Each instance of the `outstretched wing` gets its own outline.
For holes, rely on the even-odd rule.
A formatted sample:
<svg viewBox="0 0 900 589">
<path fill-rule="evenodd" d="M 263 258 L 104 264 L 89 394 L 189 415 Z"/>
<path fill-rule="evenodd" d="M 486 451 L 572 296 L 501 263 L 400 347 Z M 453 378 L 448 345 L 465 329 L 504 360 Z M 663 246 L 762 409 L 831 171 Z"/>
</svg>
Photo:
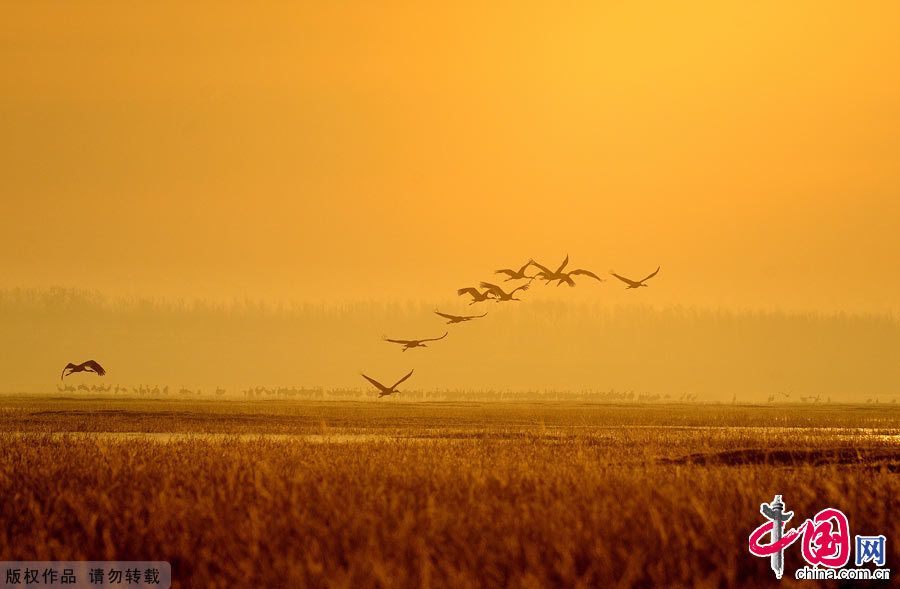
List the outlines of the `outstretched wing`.
<svg viewBox="0 0 900 589">
<path fill-rule="evenodd" d="M 61 381 L 64 377 L 67 370 L 78 367 L 76 365 L 72 363 L 68 363 L 64 368 L 62 372 L 61 379 Z"/>
<path fill-rule="evenodd" d="M 581 269 L 577 269 L 568 273 L 571 275 L 585 275 L 593 278 L 601 282 L 604 281 L 599 276 L 592 272 L 587 270 Z"/>
<path fill-rule="evenodd" d="M 421 342 L 425 342 L 436 341 L 440 340 L 444 338 L 448 335 L 448 332 L 444 331 L 446 332 L 442 336 L 435 338 L 418 340 Z"/>
<path fill-rule="evenodd" d="M 88 360 L 82 364 L 85 368 L 92 371 L 96 373 L 100 376 L 107 374 L 105 370 L 100 364 L 93 360 Z"/>
<path fill-rule="evenodd" d="M 392 391 L 394 389 L 406 380 L 413 374 L 414 370 L 413 368 L 407 375 L 406 375 L 396 382 L 391 388 Z"/>
<path fill-rule="evenodd" d="M 519 270 L 518 274 L 523 276 L 528 267 L 534 263 L 533 260 L 528 260 Z"/>
<path fill-rule="evenodd" d="M 463 295 L 468 294 L 474 297 L 480 296 L 481 293 L 474 287 L 468 287 L 462 288 L 457 290 L 458 297 Z"/>
<path fill-rule="evenodd" d="M 563 271 L 563 270 L 566 266 L 567 265 L 569 260 L 569 256 L 567 254 L 564 260 L 556 271 L 555 273 L 558 274 Z"/>
<path fill-rule="evenodd" d="M 499 274 L 504 274 L 510 277 L 510 278 L 514 278 L 518 275 L 514 270 L 510 269 L 499 269 L 494 272 L 494 273 Z"/>
<path fill-rule="evenodd" d="M 546 267 L 540 264 L 533 260 L 530 260 L 529 263 L 534 266 L 536 267 L 542 272 L 546 274 L 551 274 L 551 271 Z"/>
<path fill-rule="evenodd" d="M 377 381 L 373 379 L 362 373 L 359 374 L 364 378 L 381 391 L 388 391 L 389 389 Z"/>
<path fill-rule="evenodd" d="M 489 283 L 485 282 L 481 282 L 479 287 L 487 289 L 490 292 L 499 295 L 506 294 L 499 286 Z"/>
<path fill-rule="evenodd" d="M 510 296 L 511 296 L 516 292 L 520 290 L 524 291 L 528 290 L 530 282 L 520 286 L 514 289 L 510 292 Z"/>
<path fill-rule="evenodd" d="M 557 283 L 557 286 L 561 286 L 564 282 L 570 287 L 574 287 L 575 283 L 571 276 L 572 273 L 568 273 L 566 274 L 562 274 L 562 276 Z"/>
<path fill-rule="evenodd" d="M 450 314 L 443 313 L 436 310 L 435 309 L 434 313 L 444 318 L 451 320 L 460 320 L 465 319 L 465 317 L 452 315 Z"/>
<path fill-rule="evenodd" d="M 610 274 L 627 284 L 631 286 L 635 286 L 638 283 L 613 272 Z"/>
<path fill-rule="evenodd" d="M 657 275 L 660 270 L 660 269 L 659 265 L 658 268 L 656 270 L 641 281 L 642 282 L 646 281 Z"/>
<path fill-rule="evenodd" d="M 391 339 L 384 336 L 383 335 L 383 340 L 388 342 L 406 345 L 414 342 L 418 340 L 405 340 Z"/>
</svg>

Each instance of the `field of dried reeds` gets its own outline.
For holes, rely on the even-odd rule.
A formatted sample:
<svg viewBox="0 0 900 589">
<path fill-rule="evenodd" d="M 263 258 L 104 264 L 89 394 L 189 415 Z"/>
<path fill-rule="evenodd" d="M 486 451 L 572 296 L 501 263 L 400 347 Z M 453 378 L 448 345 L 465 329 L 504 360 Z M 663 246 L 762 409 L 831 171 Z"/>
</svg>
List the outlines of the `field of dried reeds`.
<svg viewBox="0 0 900 589">
<path fill-rule="evenodd" d="M 758 587 L 776 584 L 767 561 L 748 554 L 747 535 L 762 522 L 758 506 L 778 492 L 801 518 L 832 505 L 848 514 L 852 533 L 888 536 L 888 567 L 897 562 L 900 527 L 896 516 L 900 491 L 900 408 L 885 406 L 598 405 L 567 403 L 358 403 L 121 400 L 11 396 L 0 398 L 0 560 L 169 560 L 177 587 Z M 782 587 L 802 586 L 790 576 L 801 563 L 800 551 L 788 551 Z"/>
</svg>

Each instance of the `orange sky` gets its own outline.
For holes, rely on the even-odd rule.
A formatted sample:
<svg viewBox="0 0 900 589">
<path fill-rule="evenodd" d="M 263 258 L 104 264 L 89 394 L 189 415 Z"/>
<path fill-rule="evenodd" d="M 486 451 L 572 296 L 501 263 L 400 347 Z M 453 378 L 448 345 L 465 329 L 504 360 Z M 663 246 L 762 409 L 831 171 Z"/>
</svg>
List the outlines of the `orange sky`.
<svg viewBox="0 0 900 589">
<path fill-rule="evenodd" d="M 815 2 L 706 2 L 464 3 L 315 2 L 275 4 L 199 3 L 21 2 L 7 4 L 0 28 L 0 179 L 4 199 L 0 227 L 0 287 L 58 285 L 92 288 L 110 294 L 315 300 L 447 298 L 458 288 L 533 256 L 552 264 L 568 252 L 577 266 L 636 275 L 664 266 L 655 284 L 636 295 L 653 304 L 900 312 L 900 275 L 895 270 L 900 244 L 900 3 Z M 622 302 L 633 296 L 612 284 L 574 289 L 570 297 Z"/>
</svg>

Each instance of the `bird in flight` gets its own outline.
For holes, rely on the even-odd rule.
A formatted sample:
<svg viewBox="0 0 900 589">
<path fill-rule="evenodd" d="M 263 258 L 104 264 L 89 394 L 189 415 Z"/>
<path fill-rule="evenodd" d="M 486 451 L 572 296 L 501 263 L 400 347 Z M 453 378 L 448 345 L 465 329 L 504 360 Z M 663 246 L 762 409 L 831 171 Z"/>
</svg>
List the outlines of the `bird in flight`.
<svg viewBox="0 0 900 589">
<path fill-rule="evenodd" d="M 397 394 L 401 393 L 395 388 L 406 380 L 413 374 L 414 370 L 412 370 L 389 388 L 384 385 L 362 373 L 360 373 L 362 376 L 379 390 L 379 398 L 392 395 L 393 394 Z"/>
<path fill-rule="evenodd" d="M 610 273 L 620 280 L 627 284 L 626 289 L 635 289 L 641 287 L 647 287 L 648 285 L 644 283 L 658 274 L 660 267 L 658 267 L 655 271 L 646 277 L 641 280 L 637 281 L 624 277 L 613 272 Z"/>
<path fill-rule="evenodd" d="M 438 341 L 444 338 L 449 334 L 446 331 L 442 336 L 436 338 L 413 340 L 390 339 L 386 337 L 383 337 L 384 341 L 400 344 L 404 346 L 402 351 L 418 347 L 428 347 L 424 342 Z"/>
<path fill-rule="evenodd" d="M 504 280 L 506 281 L 521 279 L 532 279 L 535 277 L 526 275 L 526 271 L 528 267 L 534 264 L 534 260 L 528 260 L 519 270 L 509 269 L 499 269 L 495 271 L 495 274 L 505 274 L 509 277 Z"/>
<path fill-rule="evenodd" d="M 487 282 L 481 282 L 479 287 L 487 289 L 488 293 L 492 294 L 497 302 L 506 301 L 519 301 L 522 299 L 514 298 L 515 293 L 520 290 L 524 291 L 529 288 L 529 284 L 524 284 L 514 289 L 508 293 L 498 286 Z"/>
<path fill-rule="evenodd" d="M 473 287 L 469 287 L 465 288 L 462 288 L 457 291 L 458 296 L 468 294 L 472 297 L 472 301 L 469 304 L 470 306 L 476 303 L 485 301 L 492 298 L 490 291 L 481 292 L 477 289 Z"/>
<path fill-rule="evenodd" d="M 605 281 L 594 273 L 590 271 L 582 269 L 577 269 L 569 272 L 564 272 L 560 274 L 560 278 L 556 285 L 559 286 L 564 283 L 571 287 L 575 286 L 575 283 L 571 276 L 582 275 L 591 277 L 600 282 L 604 282 Z"/>
<path fill-rule="evenodd" d="M 564 275 L 563 271 L 569 260 L 568 254 L 556 271 L 552 271 L 548 268 L 532 260 L 531 263 L 540 270 L 534 277 L 543 279 L 547 283 L 556 280 L 562 280 Z"/>
<path fill-rule="evenodd" d="M 557 287 L 564 283 L 571 287 L 576 286 L 572 276 L 585 275 L 593 278 L 603 283 L 601 278 L 591 271 L 583 269 L 575 269 L 567 272 L 563 270 L 568 264 L 569 259 L 568 254 L 556 271 L 551 271 L 546 267 L 534 262 L 532 263 L 541 270 L 534 276 L 544 279 L 548 284 L 553 281 L 557 281 Z"/>
<path fill-rule="evenodd" d="M 77 365 L 69 362 L 62 371 L 61 380 L 68 375 L 79 372 L 93 372 L 100 376 L 106 375 L 105 369 L 97 362 L 93 360 L 89 360 Z"/>
<path fill-rule="evenodd" d="M 435 310 L 435 314 L 436 314 L 444 318 L 448 319 L 447 324 L 452 324 L 464 322 L 469 321 L 476 318 L 480 318 L 486 316 L 487 312 L 481 315 L 467 316 L 459 316 L 443 313 Z"/>
</svg>

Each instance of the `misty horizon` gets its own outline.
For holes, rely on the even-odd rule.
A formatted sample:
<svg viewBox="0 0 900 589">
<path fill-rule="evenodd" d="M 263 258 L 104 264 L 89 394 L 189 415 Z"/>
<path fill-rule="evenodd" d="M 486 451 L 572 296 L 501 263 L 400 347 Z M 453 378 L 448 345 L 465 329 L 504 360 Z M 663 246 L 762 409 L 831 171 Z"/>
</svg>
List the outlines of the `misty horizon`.
<svg viewBox="0 0 900 589">
<path fill-rule="evenodd" d="M 59 369 L 69 361 L 99 360 L 110 373 L 99 381 L 85 377 L 65 383 L 219 387 L 288 386 L 365 389 L 359 371 L 388 380 L 416 367 L 416 377 L 405 385 L 409 390 L 618 391 L 677 396 L 690 392 L 710 401 L 758 400 L 777 392 L 834 397 L 835 401 L 894 398 L 900 384 L 900 321 L 892 314 L 807 313 L 755 310 L 716 310 L 668 306 L 567 302 L 564 298 L 469 306 L 448 297 L 443 303 L 361 301 L 329 304 L 236 301 L 231 303 L 105 297 L 101 293 L 59 288 L 0 290 L 0 312 L 5 326 L 0 350 L 18 370 L 0 379 L 3 390 L 52 390 L 59 381 Z M 382 336 L 406 338 L 439 336 L 448 328 L 451 336 L 424 349 L 401 352 L 395 345 L 381 341 Z M 433 311 L 489 312 L 485 318 L 465 324 L 447 326 Z"/>
</svg>

